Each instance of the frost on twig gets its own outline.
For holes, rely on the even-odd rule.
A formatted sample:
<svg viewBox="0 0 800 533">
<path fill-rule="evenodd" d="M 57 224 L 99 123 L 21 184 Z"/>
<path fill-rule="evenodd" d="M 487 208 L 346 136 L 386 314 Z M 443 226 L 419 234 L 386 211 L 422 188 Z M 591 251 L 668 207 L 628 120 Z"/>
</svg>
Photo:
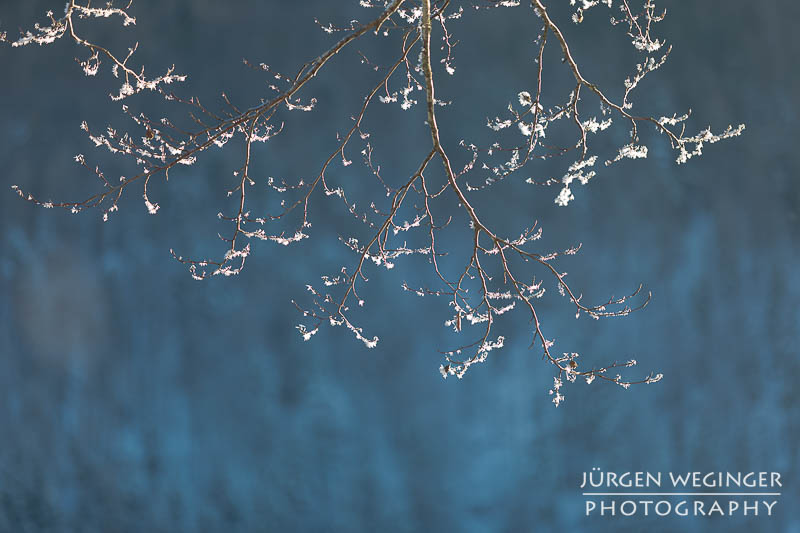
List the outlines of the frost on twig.
<svg viewBox="0 0 800 533">
<path fill-rule="evenodd" d="M 131 58 L 138 47 L 138 43 L 128 49 L 126 55 L 116 55 L 101 45 L 91 42 L 80 35 L 75 25 L 76 19 L 108 18 L 118 18 L 124 26 L 135 25 L 136 19 L 129 15 L 132 0 L 123 8 L 116 7 L 110 2 L 103 8 L 91 7 L 91 0 L 84 4 L 71 0 L 66 5 L 63 17 L 56 18 L 51 10 L 46 13 L 49 22 L 46 26 L 36 22 L 32 30 L 23 31 L 17 40 L 11 42 L 11 47 L 19 47 L 32 44 L 45 45 L 50 44 L 65 36 L 86 49 L 89 55 L 83 60 L 77 60 L 87 76 L 95 76 L 98 72 L 102 61 L 110 61 L 111 71 L 116 78 L 121 78 L 123 82 L 117 93 L 109 95 L 115 100 L 120 100 L 146 89 L 155 90 L 161 85 L 185 80 L 185 75 L 174 74 L 174 66 L 168 69 L 163 75 L 153 78 L 145 77 L 144 65 L 137 70 L 130 65 Z M 7 33 L 0 33 L 0 41 L 7 41 Z"/>
<path fill-rule="evenodd" d="M 661 373 L 630 380 L 617 373 L 638 364 L 632 360 L 593 364 L 573 352 L 555 353 L 554 339 L 546 335 L 538 301 L 554 287 L 577 318 L 623 317 L 647 305 L 651 296 L 640 286 L 629 295 L 589 304 L 572 286 L 559 264 L 564 256 L 577 255 L 580 245 L 553 252 L 538 245 L 543 229 L 533 220 L 507 236 L 491 225 L 475 198 L 493 193 L 492 185 L 504 180 L 555 187 L 554 203 L 568 207 L 578 190 L 602 173 L 595 138 L 617 128 L 627 128 L 627 136 L 604 166 L 648 157 L 648 147 L 639 134 L 642 127 L 654 128 L 674 150 L 678 164 L 700 155 L 704 146 L 742 134 L 744 125 L 688 133 L 689 111 L 658 117 L 634 109 L 635 90 L 667 61 L 672 47 L 653 32 L 665 15 L 652 0 L 570 0 L 571 18 L 559 23 L 547 1 L 360 0 L 365 21 L 353 20 L 342 26 L 316 21 L 322 31 L 335 39 L 326 51 L 301 66 L 295 74 L 281 74 L 265 64 L 245 63 L 266 77 L 269 94 L 248 106 L 235 105 L 224 93 L 218 110 L 193 97 L 169 92 L 165 85 L 185 79 L 169 70 L 158 78 L 145 78 L 144 67 L 129 66 L 136 45 L 121 57 L 77 34 L 76 19 L 115 18 L 125 26 L 136 24 L 129 6 L 96 8 L 70 0 L 61 19 L 48 12 L 48 24 L 23 33 L 11 46 L 48 45 L 66 36 L 87 50 L 88 57 L 78 63 L 92 77 L 106 60 L 123 84 L 112 98 L 121 100 L 145 89 L 156 91 L 191 120 L 192 127 L 179 126 L 169 117 L 156 118 L 123 106 L 130 130 L 81 126 L 92 145 L 134 162 L 139 172 L 112 180 L 80 154 L 74 160 L 99 179 L 99 192 L 78 202 L 43 201 L 15 186 L 18 195 L 45 208 L 65 208 L 74 213 L 98 207 L 105 221 L 118 209 L 121 195 L 135 184 L 149 214 L 157 215 L 160 204 L 148 194 L 149 181 L 168 177 L 182 166 L 196 164 L 209 149 L 227 149 L 235 137 L 243 149 L 241 163 L 232 173 L 225 200 L 233 204 L 217 214 L 230 230 L 219 235 L 224 247 L 217 258 L 190 258 L 171 252 L 198 279 L 234 276 L 243 269 L 255 239 L 286 246 L 311 238 L 313 205 L 328 198 L 364 226 L 358 235 L 340 235 L 339 240 L 352 256 L 351 263 L 306 285 L 306 298 L 293 301 L 303 320 L 295 328 L 307 342 L 325 325 L 343 327 L 368 348 L 378 346 L 379 336 L 358 324 L 365 302 L 361 292 L 372 271 L 393 270 L 405 257 L 418 256 L 429 264 L 433 286 L 416 286 L 404 281 L 401 289 L 420 297 L 445 301 L 444 326 L 457 334 L 476 332 L 467 342 L 442 352 L 441 376 L 462 378 L 470 368 L 506 345 L 506 338 L 495 330 L 499 318 L 511 313 L 524 313 L 530 320 L 529 342 L 555 370 L 550 395 L 556 407 L 564 400 L 563 387 L 566 382 L 603 380 L 623 387 L 660 381 Z M 443 143 L 436 111 L 449 103 L 436 95 L 436 79 L 459 75 L 458 40 L 452 27 L 471 12 L 506 8 L 530 15 L 535 43 L 532 86 L 498 91 L 506 105 L 485 123 L 495 140 L 485 147 L 464 139 L 456 147 Z M 358 52 L 370 83 L 345 132 L 338 134 L 332 149 L 321 157 L 313 175 L 292 180 L 254 175 L 253 162 L 259 147 L 290 126 L 293 115 L 314 111 L 318 101 L 305 91 L 333 57 L 369 35 L 390 41 L 397 49 L 392 63 L 377 66 L 362 50 Z M 622 26 L 628 44 L 641 56 L 621 85 L 622 97 L 615 99 L 582 72 L 561 29 L 563 24 L 584 24 L 587 19 L 605 11 L 613 27 Z M 364 127 L 364 119 L 377 103 L 399 107 L 424 119 L 431 143 L 413 159 L 413 170 L 398 183 L 385 179 L 373 151 L 376 141 Z M 356 159 L 364 165 L 364 176 L 374 178 L 380 193 L 367 204 L 360 203 L 329 170 L 333 164 L 349 168 Z M 572 87 L 559 98 L 544 98 L 547 72 L 565 68 Z M 256 187 L 277 198 L 277 210 L 253 210 L 247 194 Z M 459 229 L 468 252 L 461 265 L 441 259 L 454 247 L 453 232 L 444 228 Z M 557 178 L 536 175 L 538 161 L 563 158 L 563 173 Z M 553 130 L 570 132 L 572 141 L 558 145 L 549 139 Z M 454 217 L 441 208 L 449 198 L 458 204 L 461 215 Z M 545 50 L 557 49 L 563 61 L 551 63 Z"/>
</svg>

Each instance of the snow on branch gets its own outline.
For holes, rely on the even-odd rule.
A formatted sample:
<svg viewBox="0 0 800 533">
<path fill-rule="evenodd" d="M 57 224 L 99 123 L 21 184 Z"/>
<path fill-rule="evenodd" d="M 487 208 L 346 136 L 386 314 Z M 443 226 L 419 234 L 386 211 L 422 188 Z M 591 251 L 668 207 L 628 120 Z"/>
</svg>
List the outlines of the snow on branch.
<svg viewBox="0 0 800 533">
<path fill-rule="evenodd" d="M 45 14 L 49 20 L 49 25 L 35 24 L 33 31 L 23 31 L 18 39 L 10 43 L 13 48 L 32 44 L 45 45 L 52 43 L 66 35 L 77 44 L 87 49 L 89 56 L 82 60 L 77 60 L 87 76 L 94 76 L 98 73 L 102 60 L 110 60 L 113 76 L 124 80 L 117 93 L 110 95 L 113 100 L 120 100 L 146 89 L 154 90 L 163 84 L 184 81 L 186 77 L 174 73 L 174 65 L 160 76 L 153 78 L 146 77 L 144 65 L 136 69 L 130 65 L 131 58 L 137 49 L 138 43 L 129 48 L 125 55 L 117 55 L 101 45 L 91 42 L 80 35 L 75 25 L 75 19 L 108 18 L 118 18 L 124 26 L 135 25 L 136 21 L 128 12 L 131 6 L 132 0 L 123 8 L 114 7 L 110 1 L 105 8 L 91 7 L 91 0 L 84 5 L 72 0 L 66 4 L 64 17 L 56 18 L 51 10 Z M 1 33 L 0 41 L 7 41 L 7 34 Z"/>
<path fill-rule="evenodd" d="M 423 298 L 434 297 L 445 302 L 444 326 L 457 334 L 476 331 L 471 340 L 442 352 L 441 375 L 459 377 L 507 343 L 495 328 L 503 315 L 522 312 L 530 318 L 529 340 L 555 372 L 549 396 L 557 407 L 564 399 L 564 382 L 604 380 L 622 387 L 659 382 L 661 373 L 629 380 L 617 372 L 637 365 L 635 360 L 590 364 L 574 352 L 555 353 L 555 340 L 545 333 L 538 302 L 554 287 L 577 318 L 623 317 L 646 306 L 651 296 L 639 286 L 628 295 L 587 304 L 558 265 L 564 256 L 577 255 L 580 245 L 553 252 L 537 245 L 543 231 L 535 221 L 522 226 L 516 235 L 504 235 L 487 222 L 489 218 L 475 200 L 478 194 L 493 194 L 492 184 L 517 177 L 522 188 L 528 183 L 555 187 L 554 203 L 568 207 L 579 185 L 584 187 L 601 172 L 594 138 L 619 126 L 630 133 L 605 166 L 648 157 L 648 146 L 640 139 L 639 130 L 647 125 L 662 135 L 674 151 L 678 164 L 700 155 L 704 146 L 742 134 L 745 125 L 687 133 L 690 112 L 657 117 L 634 109 L 634 91 L 667 61 L 672 48 L 653 31 L 666 14 L 651 0 L 571 0 L 566 23 L 558 22 L 549 1 L 360 0 L 367 22 L 352 21 L 343 26 L 316 21 L 322 31 L 339 39 L 292 75 L 278 73 L 265 64 L 246 64 L 267 76 L 270 94 L 246 107 L 234 104 L 224 93 L 218 109 L 167 90 L 166 85 L 185 79 L 171 68 L 159 77 L 145 78 L 145 69 L 131 64 L 137 44 L 120 56 L 80 35 L 76 20 L 107 18 L 132 26 L 131 6 L 97 8 L 70 0 L 61 18 L 47 12 L 48 23 L 23 32 L 11 46 L 50 45 L 66 36 L 89 52 L 79 63 L 87 76 L 94 76 L 105 60 L 123 84 L 111 97 L 119 101 L 146 89 L 159 92 L 193 127 L 178 126 L 170 117 L 157 118 L 122 107 L 131 125 L 129 131 L 80 125 L 93 146 L 134 162 L 139 172 L 112 180 L 80 154 L 74 160 L 98 179 L 99 191 L 75 202 L 43 201 L 15 186 L 18 195 L 45 208 L 63 208 L 75 213 L 98 207 L 105 221 L 117 210 L 123 193 L 136 184 L 148 214 L 157 215 L 160 205 L 147 192 L 151 179 L 167 179 L 184 165 L 197 164 L 209 149 L 243 149 L 240 165 L 233 170 L 218 218 L 228 226 L 218 258 L 189 258 L 172 252 L 196 280 L 237 275 L 244 267 L 254 241 L 260 240 L 286 246 L 311 238 L 313 205 L 328 198 L 363 225 L 363 233 L 338 237 L 352 256 L 352 262 L 306 286 L 307 298 L 293 301 L 303 320 L 295 328 L 307 342 L 325 325 L 344 327 L 369 349 L 379 345 L 379 336 L 358 324 L 366 303 L 360 292 L 371 271 L 393 270 L 405 257 L 418 256 L 428 263 L 436 286 L 413 287 L 404 281 L 401 289 Z M 532 37 L 536 37 L 532 86 L 507 91 L 503 97 L 508 103 L 494 118 L 484 119 L 495 141 L 483 147 L 464 139 L 455 147 L 443 143 L 436 112 L 448 102 L 436 96 L 437 78 L 458 75 L 457 39 L 452 27 L 471 12 L 477 17 L 485 9 L 512 9 L 530 16 Z M 369 34 L 392 42 L 397 48 L 393 62 L 379 67 L 360 51 L 361 62 L 368 67 L 369 89 L 330 151 L 320 157 L 314 176 L 292 180 L 256 177 L 253 163 L 261 145 L 291 126 L 292 114 L 313 112 L 318 101 L 305 93 L 330 59 Z M 622 97 L 617 100 L 583 73 L 562 30 L 562 24 L 580 24 L 606 9 L 612 26 L 622 26 L 629 44 L 642 57 L 622 84 Z M 398 184 L 384 178 L 373 151 L 376 141 L 364 127 L 364 120 L 376 101 L 421 116 L 430 137 L 428 148 L 415 156 L 406 176 Z M 367 205 L 357 203 L 330 170 L 332 165 L 348 166 L 360 158 L 366 175 L 374 178 L 381 193 Z M 572 88 L 559 98 L 545 101 L 547 72 L 566 68 Z M 458 268 L 441 260 L 455 246 L 451 230 L 442 238 L 443 229 L 457 227 L 469 252 Z M 278 210 L 253 212 L 247 194 L 256 187 L 278 199 Z M 535 162 L 563 157 L 564 171 L 560 178 L 537 177 Z M 554 146 L 545 136 L 555 128 L 572 132 L 572 142 Z M 459 205 L 460 218 L 445 214 L 442 205 L 449 199 Z M 564 61 L 546 65 L 546 49 L 556 47 Z M 592 110 L 584 101 L 597 101 Z"/>
</svg>

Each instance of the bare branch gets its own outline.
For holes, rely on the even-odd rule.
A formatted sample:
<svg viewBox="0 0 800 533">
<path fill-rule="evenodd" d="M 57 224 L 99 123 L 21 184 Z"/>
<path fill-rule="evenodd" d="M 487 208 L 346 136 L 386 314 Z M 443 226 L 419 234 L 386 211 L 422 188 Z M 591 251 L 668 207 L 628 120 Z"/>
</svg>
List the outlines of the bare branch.
<svg viewBox="0 0 800 533">
<path fill-rule="evenodd" d="M 587 185 L 597 174 L 594 138 L 620 122 L 631 134 L 604 164 L 648 157 L 648 150 L 638 132 L 648 125 L 666 137 L 680 164 L 701 153 L 705 145 L 742 134 L 744 124 L 715 133 L 709 128 L 687 135 L 688 111 L 660 117 L 633 109 L 635 90 L 667 61 L 672 48 L 654 35 L 654 27 L 667 13 L 657 11 L 653 0 L 640 0 L 640 12 L 631 0 L 585 0 L 572 14 L 572 23 L 581 24 L 598 5 L 621 13 L 610 18 L 612 26 L 621 25 L 629 42 L 643 57 L 625 81 L 619 101 L 583 74 L 577 56 L 545 0 L 477 0 L 467 4 L 454 0 L 373 0 L 359 2 L 362 7 L 379 11 L 369 23 L 353 21 L 343 26 L 315 21 L 325 33 L 342 35 L 329 49 L 301 66 L 294 75 L 279 74 L 268 65 L 245 62 L 250 68 L 268 75 L 270 95 L 248 106 L 237 105 L 224 93 L 217 111 L 194 98 L 166 90 L 168 84 L 185 79 L 171 68 L 160 77 L 146 78 L 144 68 L 131 65 L 138 43 L 122 56 L 82 36 L 74 23 L 80 19 L 110 18 L 132 26 L 131 6 L 96 8 L 70 0 L 61 19 L 48 12 L 49 24 L 24 33 L 11 45 L 50 44 L 66 36 L 89 52 L 88 58 L 79 62 L 87 76 L 95 76 L 102 61 L 110 61 L 112 74 L 124 80 L 115 101 L 152 89 L 179 109 L 178 118 L 155 118 L 123 106 L 123 114 L 134 124 L 129 131 L 95 130 L 84 122 L 81 127 L 94 145 L 132 162 L 138 170 L 133 176 L 111 180 L 81 154 L 74 159 L 98 179 L 100 191 L 80 201 L 45 202 L 15 186 L 16 193 L 35 204 L 78 212 L 97 206 L 105 220 L 118 209 L 123 192 L 139 181 L 147 212 L 156 215 L 160 205 L 147 192 L 152 179 L 196 162 L 213 146 L 224 150 L 234 136 L 242 140 L 243 153 L 226 192 L 231 205 L 217 216 L 230 230 L 218 236 L 224 242 L 222 258 L 210 259 L 175 258 L 188 267 L 194 279 L 237 275 L 245 265 L 253 238 L 287 246 L 309 237 L 316 198 L 332 198 L 363 226 L 363 234 L 338 236 L 353 255 L 353 262 L 307 286 L 309 301 L 293 300 L 304 321 L 295 327 L 307 341 L 325 324 L 343 326 L 370 349 L 380 340 L 359 326 L 359 310 L 366 305 L 360 294 L 373 268 L 393 269 L 402 256 L 420 256 L 430 263 L 433 286 L 413 287 L 403 280 L 402 289 L 422 297 L 441 297 L 449 309 L 444 325 L 460 335 L 474 326 L 478 332 L 461 346 L 443 351 L 442 376 L 463 377 L 472 365 L 486 360 L 490 351 L 502 348 L 506 338 L 497 331 L 501 316 L 521 309 L 529 321 L 530 344 L 554 370 L 551 397 L 557 407 L 563 399 L 563 382 L 604 380 L 624 387 L 661 380 L 661 373 L 637 379 L 625 379 L 616 371 L 636 365 L 635 359 L 597 364 L 579 362 L 578 352 L 554 353 L 554 340 L 545 334 L 538 302 L 553 285 L 577 318 L 585 315 L 594 319 L 625 316 L 648 305 L 651 295 L 640 285 L 628 295 L 587 304 L 559 266 L 563 258 L 578 254 L 580 244 L 554 253 L 536 247 L 543 232 L 537 221 L 528 219 L 510 237 L 493 226 L 477 195 L 493 193 L 492 184 L 517 177 L 524 183 L 559 187 L 553 203 L 565 207 L 573 200 L 575 184 Z M 446 146 L 436 111 L 449 103 L 437 96 L 437 75 L 456 75 L 458 40 L 451 28 L 466 12 L 517 7 L 535 20 L 534 87 L 502 96 L 511 100 L 503 112 L 485 121 L 494 138 L 487 147 L 461 139 L 457 146 Z M 370 33 L 397 46 L 392 62 L 382 67 L 360 49 L 357 54 L 371 76 L 363 100 L 310 180 L 265 180 L 268 193 L 279 200 L 279 209 L 255 214 L 248 205 L 248 191 L 262 180 L 253 174 L 259 146 L 291 126 L 293 113 L 314 111 L 317 100 L 302 93 L 332 58 Z M 398 185 L 383 176 L 374 151 L 375 141 L 363 126 L 376 101 L 413 112 L 422 95 L 430 145 L 414 156 Z M 353 152 L 359 152 L 367 175 L 381 193 L 361 207 L 328 170 L 337 162 L 348 168 Z M 568 73 L 571 89 L 552 101 L 545 102 L 547 79 L 556 68 Z M 534 163 L 565 156 L 564 173 L 560 178 L 540 177 Z M 441 259 L 452 249 L 464 249 L 451 234 L 460 227 L 468 253 L 457 267 Z M 551 129 L 567 132 L 572 140 L 558 146 L 545 138 Z M 563 63 L 546 60 L 548 50 L 561 52 Z M 447 202 L 459 204 L 459 213 L 455 216 L 444 211 Z M 593 112 L 585 100 L 597 101 Z"/>
</svg>

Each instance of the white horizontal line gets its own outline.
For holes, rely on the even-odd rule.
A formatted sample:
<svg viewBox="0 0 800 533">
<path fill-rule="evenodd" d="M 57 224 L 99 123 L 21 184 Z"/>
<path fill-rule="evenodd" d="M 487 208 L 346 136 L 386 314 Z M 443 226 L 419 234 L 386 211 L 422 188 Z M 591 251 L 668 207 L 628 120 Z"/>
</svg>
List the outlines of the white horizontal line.
<svg viewBox="0 0 800 533">
<path fill-rule="evenodd" d="M 662 493 L 648 492 L 608 492 L 604 493 L 598 492 L 585 492 L 581 495 L 588 496 L 781 496 L 781 492 L 769 493 L 761 493 L 757 492 L 753 493 L 735 492 L 666 492 Z"/>
</svg>

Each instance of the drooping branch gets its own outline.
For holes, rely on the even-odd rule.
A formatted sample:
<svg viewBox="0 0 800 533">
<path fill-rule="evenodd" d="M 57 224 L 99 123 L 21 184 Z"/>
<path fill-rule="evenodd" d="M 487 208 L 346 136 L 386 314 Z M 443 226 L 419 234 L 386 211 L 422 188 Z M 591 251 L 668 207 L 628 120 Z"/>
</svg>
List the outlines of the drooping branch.
<svg viewBox="0 0 800 533">
<path fill-rule="evenodd" d="M 519 281 L 512 271 L 505 252 L 514 252 L 526 260 L 532 260 L 544 266 L 558 280 L 559 288 L 567 293 L 579 311 L 595 317 L 606 316 L 624 316 L 634 310 L 628 307 L 615 311 L 607 311 L 608 306 L 622 304 L 639 293 L 641 286 L 629 297 L 609 301 L 599 306 L 588 307 L 582 304 L 564 280 L 564 276 L 553 267 L 549 258 L 523 250 L 522 245 L 528 239 L 523 237 L 520 242 L 511 242 L 499 237 L 480 220 L 476 211 L 458 184 L 448 156 L 441 143 L 435 109 L 435 88 L 430 50 L 431 25 L 431 9 L 430 0 L 423 0 L 422 25 L 422 37 L 423 43 L 422 64 L 426 85 L 428 123 L 434 150 L 440 158 L 446 173 L 449 186 L 457 195 L 459 203 L 469 215 L 474 234 L 474 244 L 469 264 L 459 280 L 458 287 L 472 269 L 480 280 L 481 298 L 479 306 L 486 309 L 484 317 L 486 324 L 483 336 L 471 346 L 477 346 L 474 355 L 467 359 L 455 360 L 448 354 L 448 364 L 442 367 L 442 375 L 452 374 L 462 377 L 472 363 L 485 361 L 487 352 L 504 344 L 501 336 L 495 342 L 490 342 L 490 334 L 495 317 L 505 312 L 505 308 L 498 308 L 491 302 L 490 277 L 481 262 L 480 255 L 498 255 L 501 264 L 505 284 L 510 286 L 513 295 L 505 294 L 523 302 L 530 313 L 534 328 L 533 343 L 540 342 L 545 357 L 559 369 L 559 375 L 564 372 L 569 376 L 583 376 L 590 381 L 598 377 L 626 386 L 634 383 L 615 378 L 608 378 L 605 374 L 609 369 L 618 366 L 616 362 L 607 367 L 577 372 L 574 357 L 558 361 L 550 352 L 551 342 L 545 337 L 532 299 L 540 294 L 540 285 Z M 457 289 L 454 293 L 453 305 L 458 310 L 456 321 L 460 324 L 461 316 Z M 546 28 L 539 54 L 539 80 L 541 80 L 541 61 L 546 35 Z M 480 235 L 485 235 L 491 243 L 487 249 L 480 244 Z M 651 382 L 658 379 L 652 375 L 640 382 Z M 649 296 L 637 309 L 645 307 L 650 300 Z M 541 84 L 537 90 L 537 104 L 541 94 Z M 533 227 L 527 233 L 533 232 Z"/>
<path fill-rule="evenodd" d="M 102 190 L 79 202 L 45 202 L 15 186 L 18 195 L 44 207 L 60 207 L 76 212 L 99 206 L 105 221 L 118 208 L 123 192 L 138 181 L 148 213 L 157 214 L 160 205 L 148 196 L 148 185 L 154 177 L 167 177 L 181 165 L 193 165 L 211 147 L 225 148 L 234 136 L 243 140 L 242 161 L 225 193 L 234 206 L 217 217 L 231 229 L 223 236 L 224 254 L 218 259 L 191 259 L 172 253 L 198 279 L 239 274 L 245 264 L 253 238 L 287 246 L 310 237 L 311 211 L 317 196 L 340 202 L 346 214 L 363 223 L 364 233 L 338 238 L 353 253 L 353 262 L 335 274 L 321 276 L 322 286 L 309 283 L 310 303 L 293 300 L 305 322 L 295 327 L 307 341 L 324 325 L 344 326 L 369 348 L 376 347 L 380 338 L 364 331 L 356 314 L 366 304 L 360 293 L 371 268 L 393 269 L 398 258 L 417 255 L 429 261 L 433 286 L 412 287 L 404 281 L 402 288 L 417 295 L 441 297 L 450 309 L 445 325 L 460 334 L 472 326 L 480 328 L 476 340 L 443 352 L 442 375 L 462 377 L 472 365 L 486 360 L 488 352 L 503 347 L 505 339 L 495 331 L 501 316 L 520 307 L 529 318 L 531 344 L 555 370 L 552 400 L 556 407 L 563 399 L 563 380 L 592 382 L 597 378 L 622 386 L 659 381 L 660 373 L 629 381 L 613 371 L 635 365 L 635 360 L 597 364 L 578 362 L 578 352 L 554 353 L 554 340 L 545 334 L 537 302 L 546 294 L 545 279 L 567 300 L 578 319 L 582 314 L 596 319 L 624 316 L 649 304 L 641 285 L 627 297 L 607 299 L 599 304 L 586 304 L 556 263 L 579 252 L 580 244 L 554 253 L 534 246 L 543 233 L 537 222 L 526 221 L 517 235 L 508 236 L 490 225 L 477 196 L 492 194 L 495 182 L 515 178 L 538 161 L 570 156 L 562 178 L 541 178 L 538 171 L 524 176 L 524 183 L 559 187 L 554 203 L 566 207 L 574 197 L 575 183 L 587 184 L 597 173 L 593 137 L 611 128 L 616 119 L 631 131 L 629 138 L 605 164 L 647 157 L 648 151 L 638 134 L 645 125 L 666 136 L 680 164 L 701 153 L 704 145 L 742 134 L 743 125 L 712 134 L 710 128 L 686 135 L 689 112 L 659 117 L 633 109 L 633 91 L 667 61 L 671 46 L 659 57 L 651 55 L 663 49 L 666 42 L 654 37 L 653 25 L 664 18 L 652 0 L 643 0 L 638 14 L 629 0 L 585 0 L 571 18 L 580 25 L 596 6 L 617 7 L 622 18 L 611 17 L 612 25 L 622 24 L 633 47 L 645 56 L 625 82 L 623 96 L 617 102 L 586 76 L 546 0 L 481 0 L 466 7 L 489 8 L 521 7 L 536 16 L 534 87 L 514 94 L 505 114 L 486 121 L 495 140 L 483 148 L 463 139 L 457 146 L 446 146 L 437 113 L 447 102 L 436 97 L 437 75 L 455 75 L 457 40 L 449 27 L 468 13 L 458 0 L 374 0 L 359 2 L 363 8 L 380 10 L 369 22 L 340 27 L 317 22 L 324 32 L 343 36 L 318 57 L 303 64 L 293 76 L 276 73 L 268 65 L 250 66 L 271 75 L 270 95 L 249 106 L 237 106 L 224 93 L 222 110 L 213 110 L 195 97 L 185 97 L 165 89 L 167 84 L 185 79 L 171 70 L 153 80 L 131 64 L 136 44 L 123 57 L 81 35 L 75 19 L 118 18 L 126 26 L 136 22 L 129 12 L 131 6 L 96 8 L 70 0 L 61 19 L 48 13 L 50 24 L 22 34 L 12 45 L 49 44 L 65 36 L 89 51 L 89 58 L 79 62 L 87 75 L 94 76 L 102 61 L 110 61 L 112 73 L 125 81 L 114 99 L 124 99 L 146 89 L 157 91 L 168 101 L 183 108 L 191 126 L 180 126 L 171 118 L 156 119 L 123 106 L 123 113 L 136 125 L 130 133 L 108 128 L 101 134 L 81 124 L 93 144 L 134 162 L 138 172 L 115 183 L 81 154 L 75 160 L 99 179 Z M 369 82 L 361 104 L 310 180 L 267 180 L 267 191 L 280 200 L 280 209 L 253 215 L 247 191 L 261 181 L 254 170 L 259 146 L 291 126 L 289 114 L 314 110 L 317 99 L 303 95 L 330 60 L 370 33 L 398 42 L 392 63 L 381 68 L 359 49 L 361 61 L 380 76 Z M 412 113 L 420 93 L 430 142 L 396 184 L 384 177 L 372 151 L 375 141 L 364 128 L 365 119 L 380 102 Z M 360 141 L 363 163 L 382 193 L 362 208 L 329 171 L 336 160 L 349 167 L 348 155 Z M 568 69 L 573 89 L 563 98 L 544 102 L 546 78 L 554 69 Z M 454 268 L 440 259 L 449 253 L 446 248 L 467 248 L 463 264 Z M 573 141 L 557 146 L 546 138 L 551 128 L 569 132 Z M 545 65 L 548 47 L 560 51 L 564 62 Z M 444 227 L 467 225 L 460 238 L 441 235 Z M 599 115 L 586 110 L 586 95 L 599 102 Z M 443 212 L 448 202 L 459 204 L 456 216 Z M 441 39 L 438 57 L 433 42 Z"/>
</svg>

